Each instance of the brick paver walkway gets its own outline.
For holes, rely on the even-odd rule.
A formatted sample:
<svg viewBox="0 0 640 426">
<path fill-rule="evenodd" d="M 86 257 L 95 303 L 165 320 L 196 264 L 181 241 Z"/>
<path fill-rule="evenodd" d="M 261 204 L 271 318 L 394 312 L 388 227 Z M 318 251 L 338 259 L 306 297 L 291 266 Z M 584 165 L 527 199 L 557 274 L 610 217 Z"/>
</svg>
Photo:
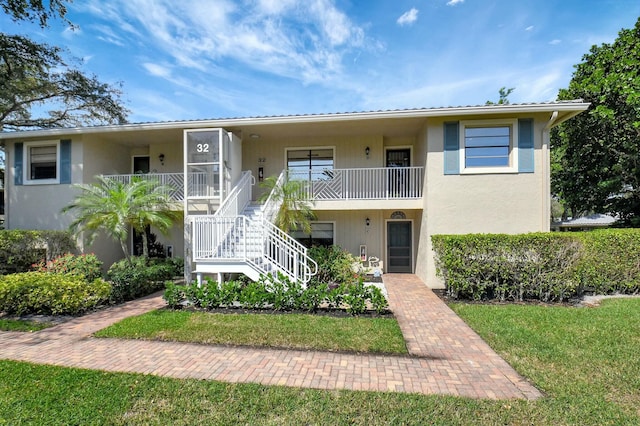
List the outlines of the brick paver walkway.
<svg viewBox="0 0 640 426">
<path fill-rule="evenodd" d="M 47 364 L 122 372 L 136 372 L 178 378 L 192 378 L 233 382 L 244 382 L 324 389 L 343 389 L 456 395 L 477 398 L 537 398 L 542 396 L 494 352 L 414 275 L 387 274 L 384 278 L 392 308 L 403 330 L 411 356 L 389 356 L 216 346 L 132 340 L 99 339 L 89 336 L 94 332 L 124 318 L 164 306 L 163 300 L 157 295 L 84 316 L 54 327 L 34 333 L 0 332 L 0 358 Z"/>
</svg>

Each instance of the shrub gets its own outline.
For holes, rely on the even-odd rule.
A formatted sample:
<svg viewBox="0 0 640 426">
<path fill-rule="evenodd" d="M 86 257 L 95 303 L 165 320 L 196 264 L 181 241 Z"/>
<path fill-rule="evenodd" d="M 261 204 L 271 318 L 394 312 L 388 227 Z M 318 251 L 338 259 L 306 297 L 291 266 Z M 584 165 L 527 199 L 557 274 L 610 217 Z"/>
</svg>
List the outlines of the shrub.
<svg viewBox="0 0 640 426">
<path fill-rule="evenodd" d="M 75 242 L 69 232 L 63 231 L 40 231 L 18 230 L 0 230 L 0 275 L 29 271 L 33 265 L 41 261 L 48 261 L 65 253 L 72 252 L 76 250 Z"/>
<path fill-rule="evenodd" d="M 301 309 L 314 312 L 325 302 L 331 309 L 346 306 L 346 310 L 354 315 L 363 314 L 370 304 L 377 313 L 385 312 L 388 306 L 386 299 L 379 288 L 365 285 L 362 278 L 354 285 L 342 285 L 331 290 L 326 284 L 320 284 L 304 289 L 301 284 L 292 282 L 280 273 L 277 277 L 270 275 L 265 275 L 257 282 L 228 281 L 221 285 L 207 277 L 200 286 L 195 283 L 181 288 L 172 283 L 167 283 L 164 297 L 170 307 L 177 307 L 185 301 L 192 306 L 208 309 L 214 309 L 220 307 L 241 307 L 249 309 L 271 308 L 276 311 L 283 311 Z"/>
<path fill-rule="evenodd" d="M 364 313 L 367 309 L 366 303 L 368 299 L 369 293 L 368 289 L 364 285 L 362 277 L 356 284 L 351 284 L 346 287 L 346 292 L 343 296 L 343 302 L 346 306 L 347 312 L 353 315 L 358 315 Z"/>
<path fill-rule="evenodd" d="M 45 272 L 64 273 L 83 277 L 87 281 L 92 281 L 101 277 L 102 273 L 101 271 L 102 263 L 94 254 L 78 255 L 68 253 L 47 262 L 42 261 L 34 265 L 34 271 Z"/>
<path fill-rule="evenodd" d="M 117 262 L 112 265 L 107 272 L 107 277 L 111 281 L 113 289 L 111 297 L 111 303 L 118 303 L 147 295 L 164 288 L 164 281 L 174 278 L 176 275 L 176 268 L 173 261 L 165 261 L 162 259 L 149 259 L 142 257 L 131 257 L 130 260 L 124 259 Z"/>
<path fill-rule="evenodd" d="M 615 293 L 632 294 L 640 293 L 640 229 L 608 229 L 575 234 L 583 244 L 582 256 L 576 268 L 576 275 L 582 289 L 599 294 L 611 294 Z"/>
<path fill-rule="evenodd" d="M 169 308 L 176 309 L 182 306 L 182 303 L 186 300 L 185 287 L 177 285 L 174 283 L 169 281 L 165 283 L 165 291 L 162 298 L 166 301 Z"/>
<path fill-rule="evenodd" d="M 359 261 L 350 253 L 336 245 L 328 247 L 314 247 L 309 250 L 308 254 L 318 265 L 318 273 L 312 278 L 311 285 L 313 286 L 322 283 L 329 285 L 329 286 L 343 284 L 353 284 L 358 282 L 359 274 L 354 272 L 353 265 Z"/>
<path fill-rule="evenodd" d="M 578 233 L 537 233 L 517 235 L 438 235 L 432 237 L 438 275 L 444 278 L 448 296 L 477 300 L 490 299 L 517 301 L 532 299 L 547 301 L 562 301 L 581 294 L 586 290 L 602 294 L 640 292 L 640 229 L 613 229 Z"/>
<path fill-rule="evenodd" d="M 76 315 L 94 307 L 108 300 L 112 287 L 102 279 L 96 279 L 91 282 L 85 281 L 82 277 L 65 274 L 38 272 L 25 272 L 0 277 L 0 311 L 18 315 L 29 314 L 37 314 L 58 315 L 63 314 Z"/>
<path fill-rule="evenodd" d="M 539 233 L 519 235 L 487 234 L 481 235 L 476 234 L 432 237 L 438 274 L 444 278 L 449 295 L 456 298 L 513 300 L 536 299 L 547 301 L 565 300 L 575 294 L 577 284 L 572 272 L 579 258 L 580 252 L 580 243 L 570 235 L 562 234 Z"/>
</svg>

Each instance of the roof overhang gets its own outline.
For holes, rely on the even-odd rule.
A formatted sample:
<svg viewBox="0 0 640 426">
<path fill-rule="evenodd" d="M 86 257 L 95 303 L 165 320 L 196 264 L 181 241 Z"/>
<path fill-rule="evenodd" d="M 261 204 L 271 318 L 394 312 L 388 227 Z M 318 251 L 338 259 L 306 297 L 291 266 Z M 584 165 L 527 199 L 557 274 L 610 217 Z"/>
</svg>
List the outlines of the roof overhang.
<svg viewBox="0 0 640 426">
<path fill-rule="evenodd" d="M 97 126 L 47 129 L 10 132 L 0 132 L 0 141 L 42 137 L 69 136 L 84 134 L 180 129 L 213 128 L 247 128 L 258 126 L 351 122 L 375 120 L 416 119 L 435 117 L 453 117 L 487 115 L 495 114 L 502 115 L 541 113 L 547 112 L 556 116 L 553 122 L 548 122 L 551 127 L 561 123 L 584 111 L 589 107 L 589 103 L 578 100 L 541 103 L 469 106 L 376 111 L 341 113 L 275 116 L 176 121 Z"/>
</svg>

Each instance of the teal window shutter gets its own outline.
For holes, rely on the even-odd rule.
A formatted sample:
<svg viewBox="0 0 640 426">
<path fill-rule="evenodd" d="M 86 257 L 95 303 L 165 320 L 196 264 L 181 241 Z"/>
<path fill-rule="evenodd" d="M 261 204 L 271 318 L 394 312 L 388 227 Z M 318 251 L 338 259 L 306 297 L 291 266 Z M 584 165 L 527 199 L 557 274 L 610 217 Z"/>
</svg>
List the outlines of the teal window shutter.
<svg viewBox="0 0 640 426">
<path fill-rule="evenodd" d="M 534 165 L 534 138 L 533 119 L 518 119 L 518 171 L 521 173 L 533 173 L 535 168 Z"/>
<path fill-rule="evenodd" d="M 24 149 L 23 147 L 23 143 L 19 142 L 20 143 L 15 143 L 14 148 L 14 185 L 23 185 L 23 153 Z"/>
<path fill-rule="evenodd" d="M 459 122 L 446 122 L 444 125 L 444 175 L 460 174 L 459 144 Z"/>
<path fill-rule="evenodd" d="M 71 140 L 60 140 L 60 178 L 59 182 L 62 184 L 71 184 Z"/>
</svg>

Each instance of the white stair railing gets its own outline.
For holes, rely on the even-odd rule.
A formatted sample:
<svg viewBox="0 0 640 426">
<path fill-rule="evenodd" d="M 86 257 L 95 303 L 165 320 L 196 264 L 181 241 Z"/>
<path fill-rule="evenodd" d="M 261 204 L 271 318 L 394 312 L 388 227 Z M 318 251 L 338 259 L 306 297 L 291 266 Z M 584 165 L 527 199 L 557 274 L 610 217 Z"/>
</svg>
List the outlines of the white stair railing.
<svg viewBox="0 0 640 426">
<path fill-rule="evenodd" d="M 193 259 L 196 263 L 201 262 L 206 263 L 243 262 L 262 274 L 280 272 L 292 280 L 306 284 L 317 271 L 317 263 L 308 257 L 307 248 L 271 223 L 279 207 L 279 203 L 271 197 L 262 209 L 263 217 L 254 221 L 240 214 L 250 202 L 252 179 L 251 172 L 244 172 L 242 178 L 214 215 L 201 215 L 191 217 L 191 227 L 193 235 Z"/>
</svg>

